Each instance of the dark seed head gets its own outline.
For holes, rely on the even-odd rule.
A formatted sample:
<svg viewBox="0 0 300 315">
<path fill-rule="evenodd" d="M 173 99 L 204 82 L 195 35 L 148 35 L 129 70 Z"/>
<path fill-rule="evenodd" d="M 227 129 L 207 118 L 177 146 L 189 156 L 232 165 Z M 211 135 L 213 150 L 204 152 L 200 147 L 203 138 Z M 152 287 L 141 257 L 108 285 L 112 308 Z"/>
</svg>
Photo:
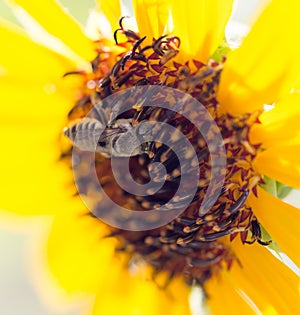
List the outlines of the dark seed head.
<svg viewBox="0 0 300 315">
<path fill-rule="evenodd" d="M 142 154 L 130 158 L 130 173 L 123 176 L 131 176 L 137 183 L 146 184 L 150 181 L 149 171 L 153 172 L 153 182 L 160 182 L 159 170 L 154 163 L 159 162 L 166 168 L 165 182 L 159 190 L 148 189 L 147 196 L 136 196 L 123 190 L 114 178 L 109 159 L 97 154 L 95 165 L 85 165 L 85 171 L 78 180 L 84 182 L 86 191 L 91 190 L 97 196 L 97 191 L 89 185 L 89 169 L 95 166 L 98 179 L 110 199 L 122 206 L 139 211 L 152 210 L 167 204 L 167 209 L 177 209 L 183 207 L 184 199 L 191 196 L 188 188 L 184 196 L 174 197 L 179 187 L 183 172 L 194 172 L 196 168 L 200 170 L 198 185 L 188 207 L 184 207 L 181 215 L 167 225 L 149 231 L 133 232 L 111 228 L 111 235 L 119 240 L 120 245 L 117 250 L 128 253 L 130 257 L 141 257 L 154 268 L 155 273 L 168 272 L 170 280 L 175 276 L 183 276 L 187 283 L 204 285 L 214 272 L 222 267 L 225 262 L 229 267 L 236 258 L 223 240 L 227 237 L 231 240 L 239 234 L 244 243 L 258 242 L 263 245 L 268 245 L 270 241 L 263 241 L 259 223 L 247 205 L 247 199 L 251 191 L 255 192 L 260 179 L 252 167 L 252 161 L 258 148 L 250 145 L 248 139 L 249 127 L 248 122 L 251 117 L 246 115 L 234 121 L 232 117 L 220 111 L 216 96 L 222 65 L 215 62 L 205 64 L 196 60 L 182 64 L 175 60 L 180 46 L 180 38 L 165 35 L 153 40 L 152 45 L 144 45 L 145 38 L 125 28 L 125 16 L 119 20 L 119 27 L 113 35 L 117 44 L 127 48 L 126 52 L 118 56 L 114 65 L 105 64 L 105 60 L 97 58 L 93 61 L 94 75 L 93 80 L 98 83 L 91 96 L 87 92 L 69 113 L 69 120 L 83 117 L 101 100 L 119 90 L 135 86 L 154 85 L 167 86 L 190 94 L 206 107 L 221 131 L 227 154 L 227 166 L 224 185 L 216 201 L 206 213 L 200 215 L 198 210 L 204 199 L 212 173 L 210 152 L 203 137 L 193 124 L 180 114 L 181 109 L 174 100 L 170 99 L 169 104 L 173 110 L 166 110 L 159 106 L 164 99 L 164 95 L 157 95 L 154 106 L 142 106 L 138 104 L 129 104 L 130 110 L 120 115 L 119 119 L 129 119 L 134 127 L 144 122 L 164 122 L 179 130 L 191 144 L 197 156 L 197 162 L 191 160 L 192 151 L 182 149 L 182 144 L 179 137 L 164 130 L 159 130 L 157 139 L 146 144 Z M 95 202 L 97 210 L 109 215 L 111 210 L 100 199 L 99 203 Z M 209 138 L 215 137 L 207 122 L 202 120 L 202 126 Z M 119 32 L 127 38 L 126 43 L 118 43 Z M 184 157 L 184 163 L 181 165 L 175 151 L 179 151 Z M 164 145 L 166 139 L 171 141 L 171 146 Z M 194 112 L 190 114 L 197 117 L 198 113 Z M 70 156 L 64 152 L 61 156 Z M 124 217 L 117 220 L 129 219 Z M 86 76 L 87 81 L 92 78 Z"/>
</svg>

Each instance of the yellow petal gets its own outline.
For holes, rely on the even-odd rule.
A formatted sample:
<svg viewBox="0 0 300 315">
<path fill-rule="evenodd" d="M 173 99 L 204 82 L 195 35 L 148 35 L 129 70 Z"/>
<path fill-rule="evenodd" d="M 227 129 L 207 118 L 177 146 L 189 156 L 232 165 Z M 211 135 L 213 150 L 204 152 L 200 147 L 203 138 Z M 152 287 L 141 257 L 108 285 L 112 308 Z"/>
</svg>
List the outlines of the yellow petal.
<svg viewBox="0 0 300 315">
<path fill-rule="evenodd" d="M 66 71 L 74 70 L 75 66 L 71 61 L 44 47 L 35 43 L 19 28 L 2 20 L 0 22 L 0 35 L 1 39 L 5 45 L 2 45 L 0 52 L 0 79 L 4 79 L 9 80 L 5 77 L 10 77 L 11 83 L 14 84 L 14 80 L 19 80 L 24 82 L 15 82 L 20 83 L 25 84 L 29 81 L 46 84 L 50 79 L 60 79 Z M 22 52 L 20 49 L 22 46 Z"/>
<path fill-rule="evenodd" d="M 150 43 L 152 43 L 152 38 L 158 38 L 168 32 L 167 27 L 170 9 L 171 5 L 169 0 L 137 0 L 133 0 L 133 6 L 138 27 L 141 37 L 147 36 L 146 40 Z"/>
<path fill-rule="evenodd" d="M 61 127 L 58 127 L 57 120 L 45 117 L 43 120 L 35 121 L 20 118 L 15 120 L 11 117 L 12 120 L 1 121 L 1 136 L 0 140 L 3 151 L 1 155 L 0 169 L 1 175 L 1 196 L 0 207 L 4 209 L 18 213 L 25 214 L 49 213 L 57 211 L 61 211 L 66 207 L 73 206 L 71 195 L 73 191 L 69 184 L 72 175 L 71 171 L 61 165 L 57 161 L 59 156 L 58 147 L 54 140 L 57 140 Z"/>
<path fill-rule="evenodd" d="M 221 104 L 232 114 L 239 114 L 252 111 L 263 107 L 263 104 L 270 104 L 289 92 L 298 78 L 299 80 L 300 64 L 300 43 L 298 39 L 300 23 L 298 14 L 300 7 L 300 2 L 295 0 L 289 2 L 288 4 L 281 0 L 274 0 L 266 9 L 257 21 L 249 35 L 245 39 L 240 48 L 230 53 L 226 62 L 221 78 L 218 98 Z"/>
<path fill-rule="evenodd" d="M 68 71 L 75 70 L 75 65 L 68 59 L 44 47 L 33 42 L 21 29 L 1 20 L 0 31 L 0 35 L 5 44 L 0 51 L 0 74 L 1 102 L 6 105 L 1 107 L 1 118 L 5 121 L 17 119 L 31 119 L 31 125 L 37 118 L 41 119 L 50 118 L 60 118 L 61 124 L 68 110 L 75 100 L 77 96 L 77 88 L 82 84 L 80 76 L 69 76 L 63 79 L 63 75 Z M 25 50 L 20 54 L 20 49 L 15 48 L 18 46 Z"/>
<path fill-rule="evenodd" d="M 23 34 L 4 27 L 0 27 L 0 36 L 6 43 L 0 51 L 2 72 L 0 80 L 1 94 L 0 122 L 1 128 L 1 145 L 3 149 L 0 166 L 1 176 L 1 200 L 0 207 L 9 210 L 19 213 L 46 213 L 58 211 L 72 205 L 71 194 L 74 191 L 70 188 L 71 172 L 58 163 L 59 153 L 58 142 L 68 109 L 75 100 L 76 89 L 78 85 L 73 82 L 73 78 L 62 79 L 62 74 L 71 67 L 70 61 L 32 42 Z M 23 53 L 15 47 L 22 47 Z"/>
<path fill-rule="evenodd" d="M 290 145 L 282 145 L 278 144 L 273 146 L 258 154 L 254 161 L 254 165 L 258 172 L 276 180 L 291 187 L 300 188 L 300 144 Z"/>
<path fill-rule="evenodd" d="M 159 288 L 158 285 L 153 282 L 151 278 L 141 274 L 131 276 L 128 272 L 123 272 L 118 279 L 118 283 L 111 287 L 109 283 L 104 291 L 99 292 L 97 296 L 93 315 L 100 315 L 104 314 L 117 315 L 121 314 L 128 315 L 136 314 L 137 315 L 161 315 L 170 314 L 175 315 L 190 314 L 188 303 L 188 289 L 181 279 L 173 279 L 172 281 L 166 289 Z M 114 272 L 112 268 L 110 272 Z"/>
<path fill-rule="evenodd" d="M 299 244 L 300 222 L 300 210 L 292 206 L 273 196 L 259 187 L 258 194 L 259 198 L 250 195 L 249 202 L 253 210 L 259 221 L 275 241 L 282 249 L 294 262 L 300 266 L 300 249 Z"/>
<path fill-rule="evenodd" d="M 90 217 L 82 204 L 82 211 L 79 207 L 67 208 L 56 215 L 48 241 L 48 256 L 50 268 L 60 284 L 68 293 L 84 292 L 95 293 L 101 288 L 105 287 L 109 282 L 114 284 L 118 279 L 118 275 L 120 274 L 121 262 L 113 258 L 115 245 L 115 240 L 111 238 L 103 238 L 103 236 L 108 234 L 108 230 L 104 226 L 100 220 Z"/>
<path fill-rule="evenodd" d="M 8 2 L 14 10 L 18 10 L 20 6 L 26 11 L 48 32 L 62 41 L 66 45 L 74 51 L 77 55 L 81 56 L 84 60 L 89 61 L 95 57 L 95 53 L 92 42 L 86 37 L 79 24 L 75 20 L 58 2 L 51 0 L 38 1 L 16 0 L 8 0 Z"/>
<path fill-rule="evenodd" d="M 241 264 L 235 263 L 229 271 L 229 275 L 236 289 L 241 289 L 255 304 L 262 314 L 274 315 L 289 314 L 298 314 L 300 310 L 300 278 L 284 264 L 277 259 L 264 247 L 256 243 L 252 245 L 243 245 L 238 241 L 233 241 L 232 247 Z"/>
<path fill-rule="evenodd" d="M 32 116 L 26 115 L 23 117 L 16 115 L 1 115 L 1 135 L 0 137 L 1 145 L 4 149 L 1 158 L 0 168 L 2 181 L 1 182 L 1 198 L 0 207 L 17 213 L 25 214 L 52 213 L 56 211 L 62 211 L 66 207 L 73 207 L 73 201 L 71 197 L 74 191 L 70 184 L 72 176 L 71 171 L 58 162 L 60 152 L 59 151 L 58 142 L 59 136 L 64 125 L 60 117 L 43 115 L 43 107 L 40 113 L 38 106 L 36 107 L 37 115 Z M 55 103 L 58 106 L 64 107 L 65 101 L 57 97 L 45 99 L 41 98 L 39 103 L 35 104 L 42 106 L 50 106 Z M 27 96 L 26 92 L 31 93 L 35 92 L 32 88 L 25 92 L 23 88 L 19 90 L 24 93 L 24 97 Z M 12 106 L 9 108 L 17 110 L 18 106 L 13 107 L 14 103 L 6 102 L 5 106 Z M 26 109 L 30 100 L 28 97 L 27 101 L 19 101 Z M 38 96 L 42 93 L 36 93 Z"/>
<path fill-rule="evenodd" d="M 233 1 L 231 0 L 209 0 L 211 1 L 202 0 L 180 1 L 175 0 L 171 1 L 172 6 L 172 12 L 174 27 L 173 31 L 174 35 L 179 36 L 181 41 L 180 51 L 184 54 L 201 61 L 205 62 L 214 52 L 224 37 L 224 30 L 231 13 Z"/>
<path fill-rule="evenodd" d="M 300 93 L 293 93 L 288 96 L 281 101 L 279 101 L 273 109 L 269 111 L 267 111 L 260 115 L 259 119 L 261 124 L 256 124 L 251 128 L 250 137 L 250 141 L 253 143 L 258 143 L 262 144 L 263 148 L 268 148 L 275 145 L 282 144 L 293 141 L 300 143 L 300 132 L 299 128 L 300 114 L 300 109 L 299 105 L 300 101 Z"/>
<path fill-rule="evenodd" d="M 97 5 L 98 4 L 100 12 L 104 14 L 107 20 L 109 21 L 112 31 L 114 31 L 119 28 L 119 20 L 122 16 L 121 8 L 120 4 L 120 0 L 109 0 L 111 1 L 96 0 Z"/>
<path fill-rule="evenodd" d="M 222 274 L 214 276 L 209 280 L 205 286 L 208 296 L 206 302 L 210 310 L 213 315 L 225 315 L 223 314 L 238 315 L 242 314 L 245 315 L 253 315 L 257 314 L 253 308 L 248 304 L 246 298 L 243 299 L 244 295 L 240 292 L 234 289 L 230 281 L 230 278 L 226 272 L 223 272 Z"/>
</svg>

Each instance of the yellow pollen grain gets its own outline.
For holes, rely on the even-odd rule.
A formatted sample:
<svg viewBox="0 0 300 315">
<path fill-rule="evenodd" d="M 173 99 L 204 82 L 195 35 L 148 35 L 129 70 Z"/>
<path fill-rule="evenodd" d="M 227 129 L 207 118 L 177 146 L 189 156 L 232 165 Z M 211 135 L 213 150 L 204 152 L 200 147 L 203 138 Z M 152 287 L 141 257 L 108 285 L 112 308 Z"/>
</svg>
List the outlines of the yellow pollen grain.
<svg viewBox="0 0 300 315">
<path fill-rule="evenodd" d="M 143 203 L 142 201 L 142 206 L 145 208 L 149 208 L 150 207 L 150 203 L 148 201 L 144 201 Z"/>
<path fill-rule="evenodd" d="M 174 207 L 174 205 L 169 203 L 165 205 L 167 206 L 166 207 L 169 209 L 173 209 Z"/>
<path fill-rule="evenodd" d="M 255 155 L 256 151 L 255 150 L 250 144 L 248 141 L 243 141 L 241 142 L 245 148 L 250 154 Z"/>
<path fill-rule="evenodd" d="M 206 215 L 205 218 L 206 221 L 211 221 L 213 218 L 213 216 L 211 215 Z"/>
<path fill-rule="evenodd" d="M 142 106 L 144 104 L 135 104 L 137 105 L 133 105 L 132 108 L 139 112 L 140 110 L 141 112 Z"/>
<path fill-rule="evenodd" d="M 154 156 L 155 155 L 154 152 L 150 151 L 148 154 L 148 155 L 151 160 Z"/>
<path fill-rule="evenodd" d="M 176 177 L 180 175 L 181 173 L 179 169 L 175 169 L 172 173 L 173 176 Z"/>
<path fill-rule="evenodd" d="M 155 142 L 155 148 L 158 149 L 162 146 L 162 143 L 160 142 Z"/>
<path fill-rule="evenodd" d="M 174 202 L 178 202 L 180 200 L 180 196 L 176 196 L 173 198 Z"/>
<path fill-rule="evenodd" d="M 155 191 L 152 187 L 150 190 L 149 188 L 146 192 L 148 193 L 146 194 L 152 195 L 156 192 Z"/>
<path fill-rule="evenodd" d="M 171 139 L 170 137 L 171 141 L 175 142 L 179 140 L 180 139 L 180 135 L 179 132 L 175 132 L 171 134 Z"/>
<path fill-rule="evenodd" d="M 166 162 L 168 158 L 167 157 L 167 152 L 166 152 L 162 154 L 160 160 L 162 163 Z"/>
<path fill-rule="evenodd" d="M 187 226 L 188 227 L 184 227 L 183 231 L 184 233 L 188 233 L 191 232 L 191 228 Z"/>
<path fill-rule="evenodd" d="M 178 245 L 183 245 L 184 244 L 184 240 L 182 238 L 178 238 L 176 242 Z"/>
<path fill-rule="evenodd" d="M 258 176 L 254 176 L 250 181 L 250 184 L 248 188 L 250 190 L 258 184 L 260 180 L 260 176 L 256 175 Z"/>
<path fill-rule="evenodd" d="M 151 245 L 155 242 L 154 241 L 153 237 L 149 236 L 147 237 L 146 237 L 144 241 L 146 243 L 144 244 Z"/>
<path fill-rule="evenodd" d="M 185 158 L 188 159 L 192 157 L 193 155 L 193 151 L 191 150 L 187 150 L 185 154 Z"/>
<path fill-rule="evenodd" d="M 215 225 L 214 224 L 213 229 L 214 231 L 219 232 L 221 230 L 219 226 Z"/>
</svg>

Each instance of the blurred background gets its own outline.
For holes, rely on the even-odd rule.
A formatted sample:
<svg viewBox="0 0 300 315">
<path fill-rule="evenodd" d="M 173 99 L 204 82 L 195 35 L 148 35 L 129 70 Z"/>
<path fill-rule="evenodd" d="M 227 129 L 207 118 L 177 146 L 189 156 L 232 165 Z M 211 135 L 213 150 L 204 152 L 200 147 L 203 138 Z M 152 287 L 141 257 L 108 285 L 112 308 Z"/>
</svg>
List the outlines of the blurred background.
<svg viewBox="0 0 300 315">
<path fill-rule="evenodd" d="M 16 220 L 8 216 L 7 220 L 0 222 L 0 315 L 66 315 L 79 314 L 83 306 L 77 305 L 71 307 L 61 303 L 65 307 L 60 307 L 48 304 L 42 295 L 38 281 L 32 281 L 32 275 L 30 271 L 32 264 L 31 254 L 28 249 L 36 238 L 49 227 L 52 218 L 39 218 L 20 220 Z M 234 40 L 243 33 L 248 29 L 239 24 L 248 20 L 256 6 L 263 3 L 266 0 L 241 0 L 237 2 L 231 25 L 229 28 L 230 36 Z M 81 24 L 85 25 L 90 9 L 94 7 L 94 0 L 60 0 Z M 18 23 L 4 0 L 0 0 L 0 17 Z M 300 191 L 294 191 L 288 196 L 287 201 L 296 205 L 300 208 Z M 56 294 L 59 294 L 58 288 Z"/>
</svg>

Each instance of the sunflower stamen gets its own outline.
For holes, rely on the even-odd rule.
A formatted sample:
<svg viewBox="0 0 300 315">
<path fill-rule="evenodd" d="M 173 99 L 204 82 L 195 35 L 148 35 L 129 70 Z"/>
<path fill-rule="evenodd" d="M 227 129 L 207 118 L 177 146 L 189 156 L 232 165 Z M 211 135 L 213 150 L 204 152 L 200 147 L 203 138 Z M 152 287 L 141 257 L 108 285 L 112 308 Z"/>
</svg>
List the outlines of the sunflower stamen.
<svg viewBox="0 0 300 315">
<path fill-rule="evenodd" d="M 119 23 L 120 28 L 115 31 L 114 34 L 114 39 L 117 46 L 119 44 L 117 38 L 117 34 L 120 32 L 124 34 L 128 39 L 128 40 L 135 41 L 141 40 L 140 39 L 140 37 L 134 32 L 130 30 L 125 30 L 123 26 L 123 20 L 126 18 L 131 18 L 128 16 L 124 16 L 120 18 Z"/>
</svg>

